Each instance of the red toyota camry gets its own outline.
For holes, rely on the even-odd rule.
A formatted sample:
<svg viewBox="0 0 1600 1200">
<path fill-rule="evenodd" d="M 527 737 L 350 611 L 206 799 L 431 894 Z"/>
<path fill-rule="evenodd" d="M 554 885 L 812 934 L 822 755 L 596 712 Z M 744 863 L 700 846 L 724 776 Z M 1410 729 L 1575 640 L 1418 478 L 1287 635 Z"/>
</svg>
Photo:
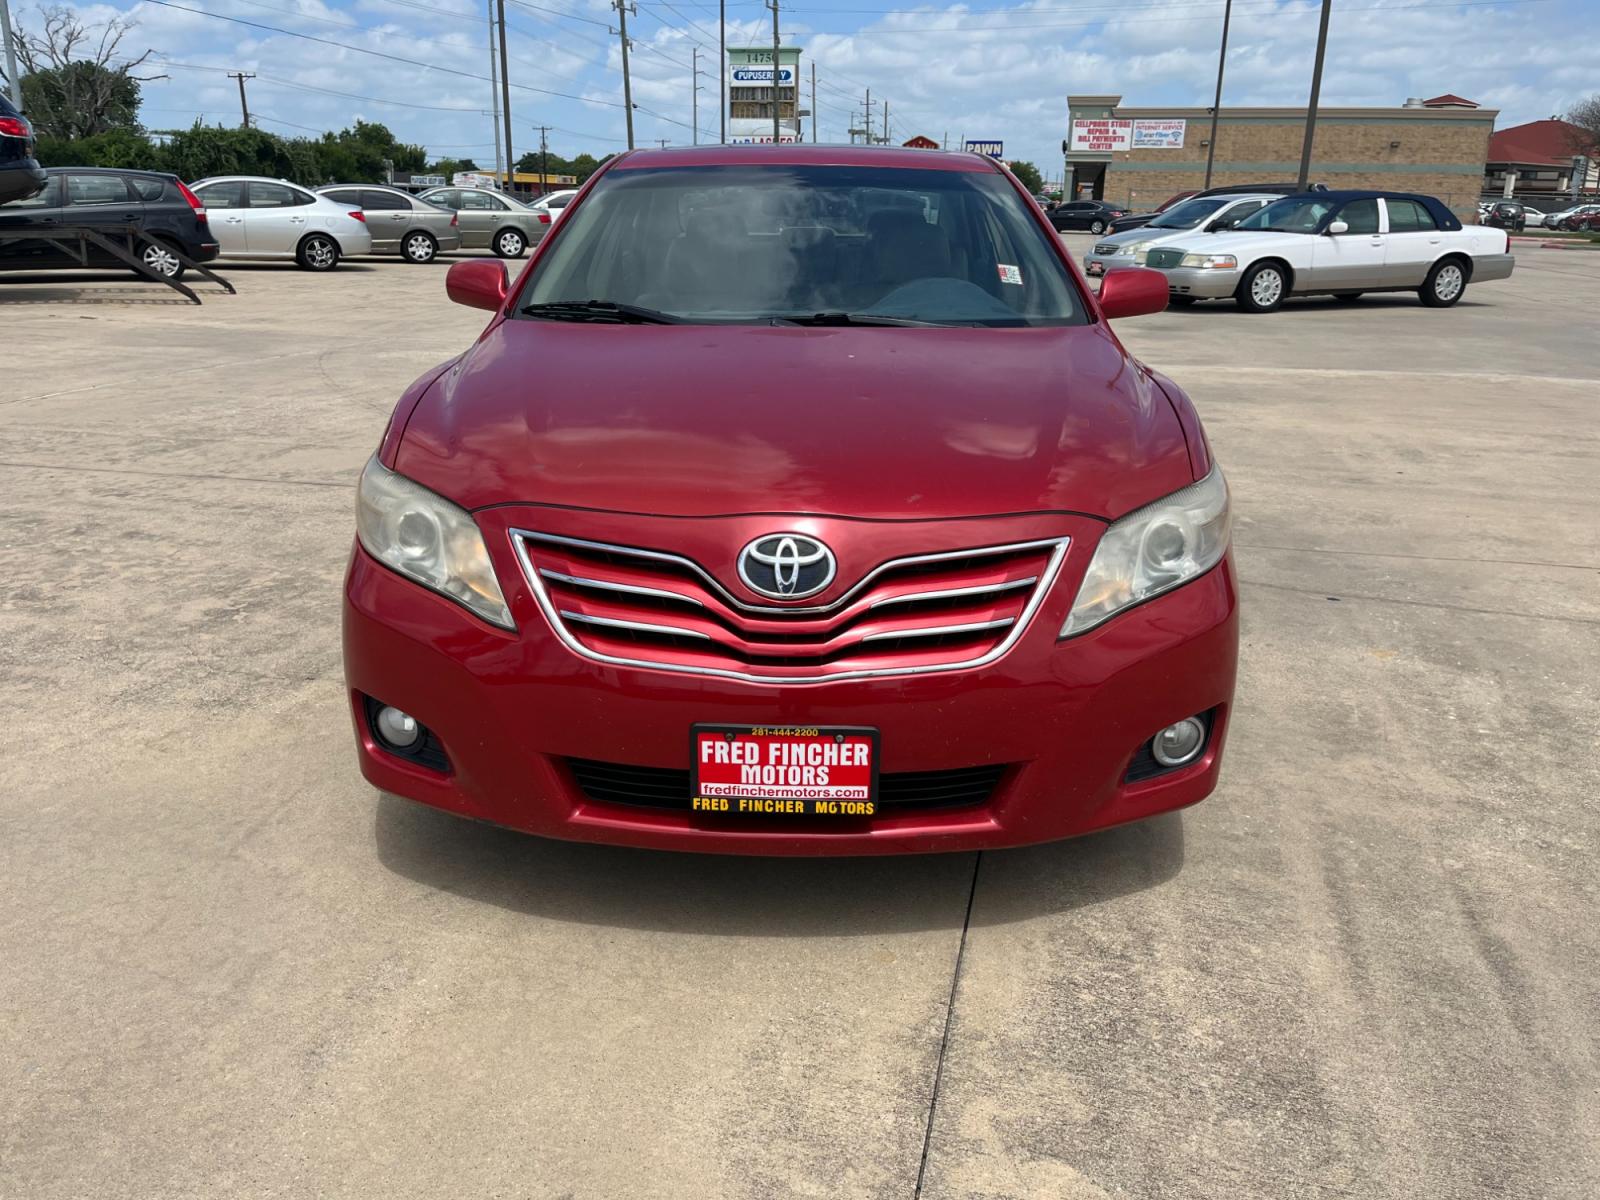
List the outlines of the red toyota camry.
<svg viewBox="0 0 1600 1200">
<path fill-rule="evenodd" d="M 457 262 L 447 278 L 451 298 L 494 314 L 474 346 L 411 385 L 362 476 L 344 609 L 345 668 L 362 772 L 381 790 L 533 834 L 652 847 L 762 854 L 862 854 L 1002 847 L 1064 838 L 1195 803 L 1216 786 L 1235 682 L 1237 619 L 1226 485 L 1186 394 L 1125 351 L 1106 319 L 1162 309 L 1166 280 L 1143 269 L 1113 273 L 1094 297 L 1027 193 L 996 163 L 973 155 L 844 147 L 687 147 L 625 154 L 598 172 L 511 286 L 499 261 Z"/>
</svg>

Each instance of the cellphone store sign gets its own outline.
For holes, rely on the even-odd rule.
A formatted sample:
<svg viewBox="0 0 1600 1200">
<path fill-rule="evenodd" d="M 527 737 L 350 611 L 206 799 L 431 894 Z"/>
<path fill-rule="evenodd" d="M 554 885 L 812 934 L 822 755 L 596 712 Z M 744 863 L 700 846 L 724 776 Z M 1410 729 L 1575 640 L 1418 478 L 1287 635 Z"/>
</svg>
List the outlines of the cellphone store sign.
<svg viewBox="0 0 1600 1200">
<path fill-rule="evenodd" d="M 1187 122 L 1181 119 L 1151 119 L 1143 120 L 1121 119 L 1079 119 L 1072 122 L 1069 146 L 1071 152 L 1109 153 L 1136 149 L 1183 148 Z"/>
</svg>

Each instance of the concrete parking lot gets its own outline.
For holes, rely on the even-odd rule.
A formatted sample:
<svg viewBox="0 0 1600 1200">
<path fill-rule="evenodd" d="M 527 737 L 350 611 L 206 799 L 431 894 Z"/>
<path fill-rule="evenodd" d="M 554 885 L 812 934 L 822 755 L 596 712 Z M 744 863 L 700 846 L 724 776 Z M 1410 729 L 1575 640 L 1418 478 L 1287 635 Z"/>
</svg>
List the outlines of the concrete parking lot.
<svg viewBox="0 0 1600 1200">
<path fill-rule="evenodd" d="M 0 401 L 0 698 L 7 724 L 0 792 L 0 1197 L 927 1197 L 1589 1200 L 1600 1192 L 1600 930 L 1597 914 L 1600 550 L 1597 523 L 1600 255 L 1520 248 L 1517 275 L 1437 311 L 1407 296 L 1296 303 L 1269 317 L 1208 305 L 1122 323 L 1130 347 L 1191 390 L 1232 483 L 1245 615 L 1238 705 L 1220 791 L 1187 813 L 1074 842 L 1021 851 L 900 860 L 756 861 L 625 851 L 536 841 L 374 795 L 356 772 L 339 662 L 339 581 L 352 534 L 353 483 L 403 385 L 474 337 L 483 315 L 445 302 L 442 267 L 349 263 L 327 278 L 278 267 L 229 267 L 238 297 L 207 294 L 204 308 L 117 275 L 0 276 L 8 365 Z"/>
</svg>

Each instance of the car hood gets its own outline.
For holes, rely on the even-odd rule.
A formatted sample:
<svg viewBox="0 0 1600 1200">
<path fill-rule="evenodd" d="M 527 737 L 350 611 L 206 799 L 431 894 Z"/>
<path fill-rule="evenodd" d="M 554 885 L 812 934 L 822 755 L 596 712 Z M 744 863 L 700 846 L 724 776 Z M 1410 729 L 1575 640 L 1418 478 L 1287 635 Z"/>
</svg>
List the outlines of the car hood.
<svg viewBox="0 0 1600 1200">
<path fill-rule="evenodd" d="M 1183 430 L 1164 392 L 1101 325 L 1023 329 L 811 328 L 724 325 L 652 326 L 561 323 L 518 319 L 500 322 L 426 391 L 409 417 L 392 467 L 470 509 L 509 502 L 680 516 L 783 512 L 907 519 L 1067 510 L 1113 518 L 1193 481 Z"/>
</svg>

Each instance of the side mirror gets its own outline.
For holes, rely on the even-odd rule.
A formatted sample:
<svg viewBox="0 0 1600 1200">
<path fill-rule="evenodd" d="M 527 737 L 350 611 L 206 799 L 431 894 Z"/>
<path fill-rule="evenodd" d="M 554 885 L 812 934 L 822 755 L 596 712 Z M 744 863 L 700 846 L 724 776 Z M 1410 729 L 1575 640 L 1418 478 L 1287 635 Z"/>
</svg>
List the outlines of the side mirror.
<svg viewBox="0 0 1600 1200">
<path fill-rule="evenodd" d="M 446 277 L 447 294 L 452 301 L 466 306 L 495 311 L 503 307 L 509 291 L 508 275 L 504 264 L 498 261 L 473 260 L 457 262 L 451 265 Z"/>
<path fill-rule="evenodd" d="M 1102 282 L 1099 295 L 1099 307 L 1106 318 L 1113 319 L 1161 312 L 1167 307 L 1169 292 L 1166 276 L 1154 269 L 1133 267 L 1109 272 Z"/>
<path fill-rule="evenodd" d="M 1208 226 L 1208 232 L 1219 232 L 1232 229 L 1238 224 L 1238 218 L 1225 218 L 1219 219 Z"/>
<path fill-rule="evenodd" d="M 1342 220 L 1336 219 L 1330 223 L 1326 231 L 1330 235 L 1341 235 L 1347 233 L 1349 229 L 1348 223 Z"/>
</svg>

